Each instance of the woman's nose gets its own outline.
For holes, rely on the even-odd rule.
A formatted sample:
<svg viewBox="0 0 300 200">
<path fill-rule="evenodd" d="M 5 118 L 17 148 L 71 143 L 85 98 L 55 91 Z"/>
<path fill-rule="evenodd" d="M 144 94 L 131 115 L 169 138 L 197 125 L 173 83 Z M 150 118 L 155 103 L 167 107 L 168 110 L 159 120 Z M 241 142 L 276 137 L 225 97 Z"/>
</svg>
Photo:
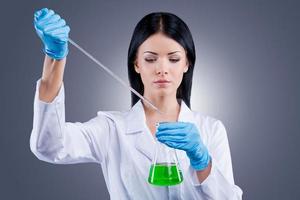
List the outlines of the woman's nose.
<svg viewBox="0 0 300 200">
<path fill-rule="evenodd" d="M 160 75 L 164 74 L 168 74 L 168 68 L 166 63 L 164 62 L 160 62 L 159 64 L 158 62 L 156 69 L 156 73 Z"/>
<path fill-rule="evenodd" d="M 156 74 L 160 75 L 164 74 L 168 74 L 168 72 L 163 70 L 160 70 L 156 72 L 158 73 Z"/>
</svg>

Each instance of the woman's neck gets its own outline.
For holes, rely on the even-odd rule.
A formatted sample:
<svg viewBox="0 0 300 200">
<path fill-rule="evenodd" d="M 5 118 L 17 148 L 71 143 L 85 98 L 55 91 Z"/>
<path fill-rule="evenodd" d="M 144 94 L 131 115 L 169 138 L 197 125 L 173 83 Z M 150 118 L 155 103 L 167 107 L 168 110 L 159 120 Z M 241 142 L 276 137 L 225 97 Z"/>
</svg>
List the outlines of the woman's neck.
<svg viewBox="0 0 300 200">
<path fill-rule="evenodd" d="M 142 101 L 145 112 L 146 117 L 150 118 L 155 117 L 163 119 L 163 118 L 168 119 L 172 119 L 176 118 L 177 119 L 180 109 L 180 105 L 177 100 L 176 97 L 165 97 L 149 98 L 145 97 L 152 103 L 164 114 L 160 114 L 149 105 L 145 102 Z"/>
</svg>

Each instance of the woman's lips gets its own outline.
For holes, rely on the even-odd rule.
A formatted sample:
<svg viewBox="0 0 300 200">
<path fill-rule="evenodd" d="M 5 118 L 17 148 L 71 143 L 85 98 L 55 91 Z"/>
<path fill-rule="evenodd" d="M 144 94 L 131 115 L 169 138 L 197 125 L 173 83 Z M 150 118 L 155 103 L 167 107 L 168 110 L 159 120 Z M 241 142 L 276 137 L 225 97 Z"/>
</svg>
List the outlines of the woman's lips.
<svg viewBox="0 0 300 200">
<path fill-rule="evenodd" d="M 153 83 L 169 83 L 171 81 L 165 80 L 158 80 Z"/>
<path fill-rule="evenodd" d="M 171 81 L 163 80 L 159 80 L 154 82 L 157 86 L 158 84 L 158 87 L 167 87 L 170 82 Z"/>
</svg>

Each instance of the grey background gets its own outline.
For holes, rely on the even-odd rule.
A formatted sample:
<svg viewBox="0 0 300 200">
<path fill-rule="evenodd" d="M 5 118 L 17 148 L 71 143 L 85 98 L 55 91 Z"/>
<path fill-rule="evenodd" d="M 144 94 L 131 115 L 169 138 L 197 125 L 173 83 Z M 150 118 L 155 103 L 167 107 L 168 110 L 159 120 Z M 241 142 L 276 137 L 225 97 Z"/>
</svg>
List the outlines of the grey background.
<svg viewBox="0 0 300 200">
<path fill-rule="evenodd" d="M 187 23 L 193 35 L 197 51 L 197 57 L 192 96 L 192 109 L 200 111 L 223 121 L 227 129 L 231 149 L 235 180 L 244 192 L 244 199 L 257 200 L 300 199 L 300 186 L 299 135 L 300 121 L 299 37 L 300 33 L 299 22 L 300 4 L 296 1 L 221 1 L 217 2 L 207 1 L 102 1 L 28 1 L 1 1 L 1 38 L 0 59 L 1 64 L 0 83 L 1 90 L 0 178 L 0 199 L 52 200 L 79 199 L 92 200 L 109 198 L 100 166 L 93 164 L 55 165 L 40 161 L 29 151 L 29 140 L 32 124 L 35 84 L 42 71 L 43 54 L 41 50 L 42 45 L 33 28 L 33 14 L 35 10 L 44 7 L 52 8 L 64 18 L 71 27 L 70 37 L 76 41 L 127 81 L 126 63 L 129 41 L 136 23 L 146 14 L 153 11 L 167 11 L 175 13 Z M 98 110 L 127 110 L 130 106 L 130 93 L 103 72 L 98 70 L 90 60 L 71 46 L 64 78 L 66 90 L 66 121 L 85 121 L 95 116 Z"/>
</svg>

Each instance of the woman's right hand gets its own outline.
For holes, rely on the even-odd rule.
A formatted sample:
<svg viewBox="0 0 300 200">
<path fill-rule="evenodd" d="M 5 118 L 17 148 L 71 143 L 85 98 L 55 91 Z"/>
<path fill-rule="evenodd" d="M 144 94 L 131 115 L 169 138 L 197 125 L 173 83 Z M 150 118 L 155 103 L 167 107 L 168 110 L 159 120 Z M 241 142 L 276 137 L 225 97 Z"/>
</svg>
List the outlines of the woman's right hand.
<svg viewBox="0 0 300 200">
<path fill-rule="evenodd" d="M 41 39 L 44 45 L 43 51 L 49 56 L 54 59 L 56 60 L 60 60 L 66 57 L 68 53 L 68 41 L 70 28 L 69 27 L 66 23 L 64 19 L 63 19 L 51 9 L 44 8 L 40 10 L 39 10 L 34 13 L 34 26 L 36 31 L 38 35 Z"/>
</svg>

